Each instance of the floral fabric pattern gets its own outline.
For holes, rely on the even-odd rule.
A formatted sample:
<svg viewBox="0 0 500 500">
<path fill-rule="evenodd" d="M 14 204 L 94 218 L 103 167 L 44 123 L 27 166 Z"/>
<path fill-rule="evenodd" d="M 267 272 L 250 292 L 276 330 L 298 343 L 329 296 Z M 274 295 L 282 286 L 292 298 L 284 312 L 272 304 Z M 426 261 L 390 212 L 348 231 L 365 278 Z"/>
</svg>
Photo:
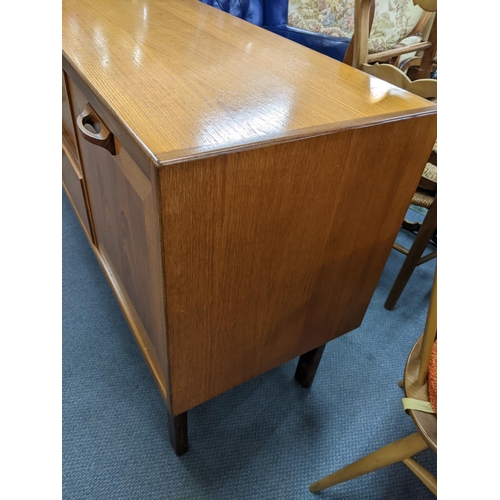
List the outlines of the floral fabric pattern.
<svg viewBox="0 0 500 500">
<path fill-rule="evenodd" d="M 297 28 L 330 36 L 351 38 L 354 30 L 354 0 L 289 0 L 288 26 Z M 412 0 L 377 0 L 372 28 L 369 40 L 369 53 L 375 53 L 390 49 L 400 44 L 405 44 L 404 40 L 416 25 L 423 11 L 420 7 L 414 6 Z M 411 37 L 413 44 L 415 37 Z"/>
</svg>

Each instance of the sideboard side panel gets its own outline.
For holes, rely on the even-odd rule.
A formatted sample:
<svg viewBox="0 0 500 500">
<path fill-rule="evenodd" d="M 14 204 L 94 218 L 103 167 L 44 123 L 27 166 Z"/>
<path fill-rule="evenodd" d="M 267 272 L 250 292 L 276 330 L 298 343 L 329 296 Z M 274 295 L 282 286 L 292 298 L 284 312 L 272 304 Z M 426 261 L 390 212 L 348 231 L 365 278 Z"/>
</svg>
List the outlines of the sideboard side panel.
<svg viewBox="0 0 500 500">
<path fill-rule="evenodd" d="M 359 129 L 166 167 L 160 170 L 168 329 L 168 350 L 173 412 L 178 414 L 359 326 L 362 320 L 435 139 L 436 116 L 423 117 Z"/>
</svg>

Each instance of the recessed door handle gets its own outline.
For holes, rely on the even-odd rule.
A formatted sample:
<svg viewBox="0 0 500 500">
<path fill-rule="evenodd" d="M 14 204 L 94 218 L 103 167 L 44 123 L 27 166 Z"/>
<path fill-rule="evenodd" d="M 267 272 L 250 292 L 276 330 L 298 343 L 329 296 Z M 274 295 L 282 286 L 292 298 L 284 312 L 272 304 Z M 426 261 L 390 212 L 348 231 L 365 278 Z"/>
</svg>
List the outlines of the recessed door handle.
<svg viewBox="0 0 500 500">
<path fill-rule="evenodd" d="M 115 155 L 116 153 L 113 135 L 90 105 L 88 103 L 85 108 L 77 118 L 77 126 L 83 138 L 90 143 L 102 147 L 110 152 L 110 154 Z"/>
</svg>

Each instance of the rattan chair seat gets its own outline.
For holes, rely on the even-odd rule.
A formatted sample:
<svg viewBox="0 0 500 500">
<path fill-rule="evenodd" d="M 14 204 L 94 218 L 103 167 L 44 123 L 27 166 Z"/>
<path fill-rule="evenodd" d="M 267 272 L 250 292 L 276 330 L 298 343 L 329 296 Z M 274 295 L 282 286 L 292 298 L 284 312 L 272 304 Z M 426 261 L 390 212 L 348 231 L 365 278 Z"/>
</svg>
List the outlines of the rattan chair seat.
<svg viewBox="0 0 500 500">
<path fill-rule="evenodd" d="M 434 193 L 427 193 L 426 191 L 418 189 L 414 194 L 411 203 L 416 206 L 421 207 L 428 209 L 429 209 L 434 199 Z"/>
</svg>

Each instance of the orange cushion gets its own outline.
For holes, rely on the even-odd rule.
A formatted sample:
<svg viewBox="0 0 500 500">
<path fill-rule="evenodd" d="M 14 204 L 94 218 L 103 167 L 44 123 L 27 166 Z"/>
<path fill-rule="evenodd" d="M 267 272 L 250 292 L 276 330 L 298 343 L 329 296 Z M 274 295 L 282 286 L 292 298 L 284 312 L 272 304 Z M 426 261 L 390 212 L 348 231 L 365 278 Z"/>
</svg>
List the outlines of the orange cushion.
<svg viewBox="0 0 500 500">
<path fill-rule="evenodd" d="M 437 415 L 437 339 L 434 343 L 431 353 L 429 364 L 428 379 L 428 385 L 429 399 L 432 406 Z"/>
</svg>

